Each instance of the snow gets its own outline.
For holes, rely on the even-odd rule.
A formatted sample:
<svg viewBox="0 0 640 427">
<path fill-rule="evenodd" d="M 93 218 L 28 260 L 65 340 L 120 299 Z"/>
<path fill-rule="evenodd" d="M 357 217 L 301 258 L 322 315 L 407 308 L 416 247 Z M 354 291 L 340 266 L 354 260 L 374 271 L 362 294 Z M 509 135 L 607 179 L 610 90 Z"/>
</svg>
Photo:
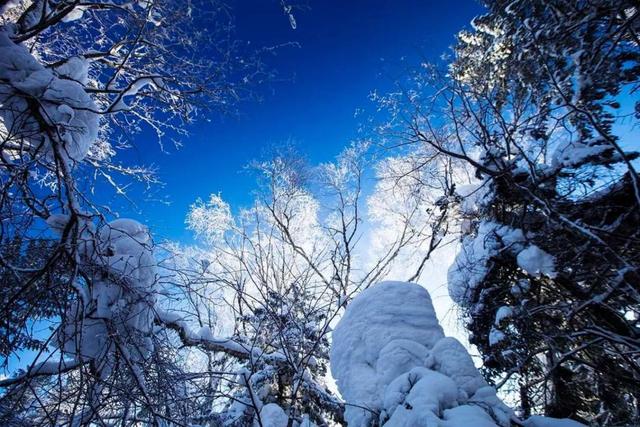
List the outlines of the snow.
<svg viewBox="0 0 640 427">
<path fill-rule="evenodd" d="M 80 265 L 90 279 L 86 284 L 79 284 L 81 299 L 73 304 L 63 320 L 56 338 L 63 353 L 82 360 L 91 359 L 98 360 L 100 375 L 108 375 L 113 365 L 116 345 L 120 353 L 133 360 L 144 359 L 153 349 L 152 339 L 156 285 L 156 271 L 151 239 L 146 227 L 132 219 L 117 219 L 101 227 L 96 233 L 93 224 L 84 224 L 81 229 L 81 239 L 85 242 L 78 247 Z M 64 229 L 69 215 L 57 214 L 50 217 L 47 221 L 53 231 L 59 232 Z"/>
<path fill-rule="evenodd" d="M 274 350 L 269 353 L 265 352 L 259 348 L 228 337 L 215 337 L 209 327 L 201 327 L 197 331 L 191 326 L 189 321 L 183 318 L 182 314 L 172 311 L 168 311 L 156 306 L 154 309 L 156 319 L 161 322 L 167 327 L 178 331 L 184 344 L 194 346 L 201 346 L 212 351 L 222 351 L 240 358 L 256 361 L 261 360 L 265 362 L 281 362 L 287 358 L 281 350 Z"/>
<path fill-rule="evenodd" d="M 384 411 L 381 417 L 383 419 L 390 415 L 389 419 L 384 425 L 389 427 L 422 426 L 438 425 L 440 416 L 444 410 L 457 406 L 458 391 L 455 382 L 444 374 L 425 368 L 418 367 L 398 377 L 386 388 L 384 398 Z"/>
<path fill-rule="evenodd" d="M 535 245 L 531 245 L 517 254 L 517 260 L 518 266 L 531 275 L 537 277 L 545 275 L 553 279 L 556 275 L 555 268 L 555 258 Z"/>
<path fill-rule="evenodd" d="M 143 291 L 152 286 L 155 280 L 155 263 L 150 248 L 151 238 L 147 227 L 132 219 L 117 219 L 102 227 L 98 233 L 99 243 L 99 256 L 108 266 L 112 273 L 116 273 L 120 276 L 131 281 L 131 286 Z"/>
<path fill-rule="evenodd" d="M 72 11 L 65 15 L 62 19 L 63 22 L 72 22 L 80 19 L 84 16 L 85 7 L 81 6 L 76 6 Z"/>
<path fill-rule="evenodd" d="M 403 364 L 403 370 L 420 365 L 420 354 L 433 346 L 444 334 L 436 318 L 429 294 L 420 285 L 398 282 L 382 282 L 362 292 L 348 307 L 343 317 L 333 332 L 333 344 L 331 352 L 331 371 L 343 396 L 347 402 L 369 408 L 380 408 L 383 400 L 377 387 L 385 385 L 385 380 L 397 372 L 391 372 L 395 361 Z M 347 406 L 345 416 L 352 426 L 365 425 L 372 417 L 372 412 L 353 406 Z M 376 370 L 379 363 L 380 371 Z"/>
<path fill-rule="evenodd" d="M 8 378 L 4 376 L 0 377 L 0 387 L 5 387 L 19 382 L 24 378 L 29 376 L 52 375 L 74 369 L 81 365 L 80 361 L 73 359 L 67 359 L 61 358 L 57 360 L 49 360 L 42 362 L 33 365 L 25 371 L 19 371 L 18 375 Z"/>
<path fill-rule="evenodd" d="M 462 200 L 460 204 L 460 210 L 463 215 L 472 215 L 477 214 L 483 202 L 489 193 L 490 186 L 485 182 L 481 182 L 479 183 L 459 185 L 456 189 L 456 193 L 462 197 Z"/>
<path fill-rule="evenodd" d="M 498 329 L 494 327 L 491 328 L 488 339 L 489 343 L 490 346 L 494 346 L 498 344 L 503 341 L 506 337 L 504 333 Z"/>
<path fill-rule="evenodd" d="M 280 406 L 275 403 L 271 403 L 264 405 L 260 411 L 260 419 L 262 427 L 287 427 L 288 417 L 284 411 Z M 254 422 L 254 427 L 258 427 L 260 425 L 256 419 Z"/>
<path fill-rule="evenodd" d="M 465 405 L 445 410 L 443 415 L 444 421 L 439 421 L 439 426 L 444 427 L 494 427 L 496 424 L 489 414 L 478 406 Z"/>
<path fill-rule="evenodd" d="M 494 325 L 499 327 L 503 320 L 509 318 L 513 316 L 513 308 L 508 306 L 501 306 L 497 311 L 495 317 Z"/>
<path fill-rule="evenodd" d="M 516 418 L 513 411 L 499 399 L 494 388 L 486 383 L 464 346 L 454 338 L 444 336 L 435 316 L 428 291 L 417 284 L 402 282 L 382 282 L 364 291 L 351 302 L 334 331 L 331 355 L 331 368 L 339 390 L 346 402 L 345 419 L 349 427 L 364 427 L 374 424 L 386 427 L 511 427 L 513 419 L 528 427 L 581 427 L 579 422 L 534 416 L 524 422 Z M 501 332 L 494 328 L 492 332 L 494 341 L 499 342 Z M 504 318 L 510 314 L 510 307 L 504 307 L 499 317 Z"/>
<path fill-rule="evenodd" d="M 502 250 L 507 249 L 512 251 L 522 249 L 525 238 L 521 230 L 513 228 L 490 221 L 486 221 L 480 224 L 475 236 L 470 235 L 463 238 L 461 250 L 448 271 L 448 284 L 450 296 L 456 303 L 464 305 L 470 296 L 472 291 L 484 280 L 490 269 L 490 259 L 496 255 Z"/>
<path fill-rule="evenodd" d="M 475 235 L 468 235 L 463 238 L 461 248 L 448 272 L 448 287 L 451 298 L 457 303 L 464 306 L 468 304 L 474 290 L 485 278 L 492 267 L 492 258 L 504 251 L 516 256 L 519 267 L 532 276 L 537 277 L 544 275 L 552 278 L 556 276 L 554 268 L 555 264 L 555 258 L 535 245 L 529 244 L 522 230 L 489 221 L 485 221 L 480 224 Z"/>
<path fill-rule="evenodd" d="M 510 292 L 514 297 L 519 298 L 521 297 L 529 291 L 531 285 L 530 284 L 529 280 L 523 279 L 521 280 L 520 280 L 511 287 Z"/>
<path fill-rule="evenodd" d="M 487 385 L 464 347 L 455 338 L 445 337 L 435 315 L 429 294 L 424 288 L 416 284 L 401 282 L 382 282 L 364 291 L 352 301 L 334 331 L 331 355 L 331 369 L 340 391 L 346 402 L 345 419 L 350 427 L 366 426 L 377 417 L 386 426 L 460 426 L 474 414 L 481 426 L 507 425 L 512 413 L 495 395 L 495 390 Z M 483 407 L 490 408 L 497 416 L 498 424 L 484 412 Z M 457 408 L 468 403 L 477 405 L 475 409 L 461 410 Z"/>
<path fill-rule="evenodd" d="M 283 8 L 284 12 L 288 17 L 291 28 L 294 30 L 297 28 L 297 22 L 294 15 L 292 11 L 293 7 L 289 5 L 283 3 Z"/>
<path fill-rule="evenodd" d="M 124 281 L 116 284 L 113 280 L 101 281 L 96 279 L 94 293 L 98 301 L 98 310 L 100 314 L 100 307 L 104 308 L 103 315 L 108 316 L 121 311 L 127 326 L 145 334 L 150 334 L 152 329 L 154 314 L 156 273 L 155 262 L 151 248 L 151 237 L 147 228 L 136 221 L 129 219 L 118 219 L 102 227 L 98 233 L 99 243 L 99 261 L 105 263 L 111 275 Z M 120 283 L 125 283 L 126 288 Z"/>
<path fill-rule="evenodd" d="M 140 91 L 149 86 L 154 90 L 162 86 L 162 80 L 159 78 L 144 77 L 136 80 L 130 84 L 128 88 L 119 95 L 114 103 L 109 109 L 114 112 L 126 110 L 130 108 L 125 102 L 125 98 L 137 96 Z"/>
<path fill-rule="evenodd" d="M 465 348 L 457 339 L 450 337 L 446 337 L 439 340 L 431 350 L 431 354 L 433 358 L 433 369 L 444 374 L 453 379 L 457 387 L 468 396 L 470 396 L 482 387 L 486 387 L 487 384 L 482 376 L 476 368 L 471 357 Z"/>
<path fill-rule="evenodd" d="M 532 416 L 522 423 L 524 427 L 584 427 L 584 425 L 576 421 L 569 419 L 560 419 L 548 417 L 538 416 Z"/>
<path fill-rule="evenodd" d="M 67 160 L 80 161 L 85 157 L 98 134 L 99 119 L 96 106 L 81 84 L 86 78 L 86 64 L 79 58 L 71 60 L 61 67 L 53 71 L 44 67 L 25 47 L 14 43 L 6 27 L 0 33 L 0 106 L 0 120 L 6 129 L 11 129 L 15 139 L 19 141 L 20 149 L 12 148 L 9 143 L 5 149 L 8 158 L 16 159 L 26 156 L 25 151 L 32 155 L 52 159 L 55 146 L 60 146 L 51 141 L 52 135 L 63 144 L 57 154 Z M 52 132 L 42 132 L 41 123 L 44 119 Z M 69 75 L 78 79 L 68 79 Z"/>
<path fill-rule="evenodd" d="M 73 80 L 84 85 L 88 83 L 88 78 L 89 64 L 87 60 L 78 56 L 74 56 L 69 58 L 61 64 L 55 67 L 55 71 L 58 76 Z"/>
<path fill-rule="evenodd" d="M 378 376 L 378 383 L 377 392 L 380 393 L 384 391 L 384 387 L 388 384 L 395 378 L 416 366 L 425 366 L 427 363 L 428 349 L 423 345 L 411 340 L 393 340 L 388 343 L 380 352 L 375 368 Z"/>
<path fill-rule="evenodd" d="M 0 15 L 5 13 L 6 12 L 10 9 L 19 5 L 20 4 L 20 0 L 7 0 L 4 4 L 0 5 Z"/>
<path fill-rule="evenodd" d="M 551 154 L 551 167 L 554 169 L 560 169 L 564 167 L 575 167 L 604 155 L 614 157 L 615 153 L 612 146 L 602 141 L 591 141 L 586 143 L 578 141 L 570 141 L 561 145 Z"/>
<path fill-rule="evenodd" d="M 482 206 L 490 192 L 490 186 L 487 181 L 478 183 L 461 185 L 456 188 L 456 194 L 462 198 L 459 207 L 462 218 L 460 225 L 461 232 L 465 234 L 471 232 L 474 220 L 477 216 Z"/>
</svg>

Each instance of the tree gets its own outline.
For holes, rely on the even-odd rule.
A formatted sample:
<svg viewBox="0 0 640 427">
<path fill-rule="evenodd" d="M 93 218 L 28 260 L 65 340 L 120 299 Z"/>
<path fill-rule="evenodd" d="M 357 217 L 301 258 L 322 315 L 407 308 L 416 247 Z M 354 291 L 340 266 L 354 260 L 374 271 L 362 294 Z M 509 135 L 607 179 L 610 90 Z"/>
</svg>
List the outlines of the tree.
<svg viewBox="0 0 640 427">
<path fill-rule="evenodd" d="M 204 109 L 227 110 L 246 95 L 248 84 L 265 77 L 259 58 L 244 57 L 232 35 L 232 17 L 227 7 L 214 1 L 126 1 L 37 0 L 2 3 L 0 22 L 0 154 L 0 271 L 8 286 L 4 291 L 0 330 L 4 365 L 30 348 L 36 355 L 26 368 L 1 381 L 0 416 L 4 422 L 83 425 L 98 422 L 148 423 L 185 422 L 190 418 L 192 401 L 184 400 L 190 380 L 174 361 L 175 347 L 157 329 L 156 303 L 161 286 L 149 231 L 135 220 L 111 219 L 116 214 L 94 202 L 89 192 L 96 176 L 124 195 L 123 181 L 157 182 L 150 168 L 120 163 L 116 155 L 126 138 L 147 127 L 154 130 L 161 144 L 167 137 L 175 140 L 186 133 L 185 127 Z"/>
<path fill-rule="evenodd" d="M 266 426 L 268 417 L 277 417 L 292 425 L 298 423 L 322 426 L 337 422 L 344 425 L 343 411 L 351 404 L 333 395 L 325 385 L 329 359 L 329 339 L 332 326 L 354 295 L 386 275 L 403 254 L 431 237 L 431 228 L 415 227 L 427 203 L 408 191 L 398 191 L 390 198 L 392 183 L 368 196 L 363 188 L 366 168 L 370 163 L 367 144 L 353 144 L 333 161 L 312 169 L 290 148 L 279 149 L 272 158 L 251 164 L 258 176 L 259 188 L 254 205 L 235 216 L 219 195 L 212 195 L 208 202 L 198 201 L 192 207 L 186 223 L 205 242 L 204 250 L 199 256 L 206 268 L 202 279 L 219 292 L 228 303 L 234 339 L 251 348 L 258 358 L 239 358 L 217 398 L 227 407 L 220 415 L 223 422 L 241 425 L 261 422 Z M 381 228 L 398 230 L 383 236 L 385 245 L 370 253 L 364 229 Z"/>
<path fill-rule="evenodd" d="M 454 300 L 463 307 L 471 341 L 482 353 L 486 377 L 499 385 L 515 385 L 522 414 L 540 413 L 591 421 L 606 425 L 638 422 L 638 257 L 638 175 L 633 161 L 639 154 L 626 149 L 619 126 L 636 119 L 627 96 L 638 88 L 638 9 L 630 2 L 486 1 L 487 13 L 473 21 L 473 30 L 461 32 L 446 71 L 435 65 L 422 64 L 398 93 L 378 98 L 393 114 L 382 130 L 399 147 L 419 147 L 425 167 L 443 157 L 476 173 L 475 184 L 455 187 L 449 219 L 460 223 L 461 250 L 449 272 L 449 289 Z"/>
</svg>

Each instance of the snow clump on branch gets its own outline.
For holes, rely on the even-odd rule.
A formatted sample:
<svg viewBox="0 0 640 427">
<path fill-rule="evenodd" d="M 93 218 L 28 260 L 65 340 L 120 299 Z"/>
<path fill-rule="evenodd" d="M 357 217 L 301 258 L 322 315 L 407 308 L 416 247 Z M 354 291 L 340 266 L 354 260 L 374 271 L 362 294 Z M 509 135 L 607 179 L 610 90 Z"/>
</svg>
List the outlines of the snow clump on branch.
<svg viewBox="0 0 640 427">
<path fill-rule="evenodd" d="M 98 135 L 99 123 L 97 107 L 91 97 L 85 91 L 82 84 L 86 83 L 88 67 L 85 60 L 77 57 L 73 57 L 53 69 L 44 67 L 24 46 L 15 43 L 11 40 L 9 32 L 12 27 L 4 27 L 0 33 L 0 107 L 0 122 L 4 129 L 0 129 L 0 134 L 6 133 L 12 143 L 5 144 L 1 153 L 7 159 L 24 159 L 27 154 L 31 158 L 39 158 L 44 156 L 48 159 L 58 158 L 66 162 L 73 161 L 78 162 L 84 159 Z"/>
<path fill-rule="evenodd" d="M 83 360 L 96 360 L 102 375 L 109 375 L 113 356 L 116 352 L 133 361 L 143 360 L 154 350 L 152 339 L 156 290 L 156 265 L 153 255 L 151 237 L 146 227 L 134 220 L 128 219 L 117 219 L 103 226 L 96 232 L 92 223 L 82 225 L 81 238 L 86 241 L 79 256 L 80 265 L 89 281 L 77 281 L 80 298 L 67 314 L 57 335 L 61 350 L 69 356 Z M 47 221 L 56 232 L 64 223 L 64 215 L 55 215 Z"/>
</svg>

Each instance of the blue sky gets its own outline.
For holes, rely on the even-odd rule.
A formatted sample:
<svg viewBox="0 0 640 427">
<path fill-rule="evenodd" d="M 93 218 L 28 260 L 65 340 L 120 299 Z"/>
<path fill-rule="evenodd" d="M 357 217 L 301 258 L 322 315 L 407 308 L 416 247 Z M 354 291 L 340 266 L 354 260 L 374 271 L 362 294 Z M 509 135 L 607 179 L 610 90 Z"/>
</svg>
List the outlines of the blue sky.
<svg viewBox="0 0 640 427">
<path fill-rule="evenodd" d="M 369 109 L 368 94 L 375 89 L 382 90 L 389 89 L 403 57 L 410 63 L 419 61 L 421 57 L 435 60 L 453 43 L 455 33 L 468 25 L 471 19 L 482 12 L 481 6 L 473 0 L 450 1 L 386 0 L 308 0 L 308 9 L 296 11 L 297 29 L 292 29 L 278 2 L 261 0 L 231 1 L 235 11 L 238 38 L 249 41 L 256 47 L 298 42 L 300 47 L 279 48 L 277 55 L 266 58 L 270 67 L 277 71 L 280 79 L 255 89 L 263 101 L 242 103 L 238 117 L 214 116 L 191 127 L 189 138 L 184 139 L 184 146 L 167 154 L 161 152 L 151 137 L 141 135 L 130 155 L 137 162 L 156 165 L 164 186 L 153 189 L 149 201 L 134 208 L 121 200 L 114 206 L 122 215 L 141 219 L 153 228 L 155 237 L 189 241 L 192 234 L 185 229 L 184 218 L 189 206 L 198 197 L 207 198 L 210 193 L 219 192 L 236 209 L 250 202 L 254 182 L 252 176 L 241 171 L 249 161 L 260 156 L 267 147 L 292 140 L 312 164 L 330 160 L 347 144 L 357 137 L 358 119 L 353 115 L 358 108 Z M 167 204 L 151 201 L 162 198 Z"/>
<path fill-rule="evenodd" d="M 279 74 L 278 80 L 254 89 L 263 101 L 241 103 L 239 116 L 232 117 L 208 116 L 189 129 L 190 136 L 184 139 L 182 148 L 162 153 L 151 132 L 135 135 L 135 146 L 126 153 L 126 161 L 156 166 L 164 185 L 152 188 L 145 201 L 134 186 L 130 195 L 136 206 L 102 188 L 94 198 L 122 216 L 133 218 L 149 225 L 157 241 L 167 239 L 188 243 L 193 240 L 192 233 L 185 228 L 184 220 L 190 205 L 199 197 L 206 199 L 209 194 L 220 192 L 234 210 L 250 204 L 255 186 L 254 178 L 242 170 L 252 159 L 259 158 L 268 147 L 292 140 L 312 164 L 331 160 L 351 141 L 357 138 L 359 118 L 353 117 L 356 109 L 370 109 L 368 95 L 375 89 L 382 91 L 392 88 L 395 73 L 400 72 L 402 57 L 409 63 L 417 63 L 421 58 L 436 59 L 454 42 L 454 35 L 483 10 L 475 0 L 450 1 L 416 0 L 307 0 L 308 9 L 295 12 L 298 27 L 293 31 L 277 0 L 230 0 L 236 15 L 237 37 L 257 47 L 296 42 L 300 47 L 279 49 L 277 55 L 266 58 L 270 67 Z M 9 366 L 21 366 L 34 354 L 26 350 L 20 363 L 13 356 Z M 38 324 L 36 328 L 49 326 Z"/>
</svg>

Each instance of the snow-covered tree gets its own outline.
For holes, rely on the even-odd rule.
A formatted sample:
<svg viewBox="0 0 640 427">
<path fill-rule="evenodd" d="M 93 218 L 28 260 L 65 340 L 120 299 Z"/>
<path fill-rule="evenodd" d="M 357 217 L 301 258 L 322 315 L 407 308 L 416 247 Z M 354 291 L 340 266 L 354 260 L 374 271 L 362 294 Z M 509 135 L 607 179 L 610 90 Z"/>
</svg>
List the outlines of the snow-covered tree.
<svg viewBox="0 0 640 427">
<path fill-rule="evenodd" d="M 536 416 L 523 420 L 517 418 L 512 410 L 499 399 L 494 388 L 486 383 L 464 346 L 454 338 L 445 337 L 436 317 L 429 293 L 421 286 L 414 283 L 389 281 L 376 284 L 359 294 L 349 306 L 334 331 L 331 355 L 331 367 L 339 389 L 347 402 L 345 417 L 350 427 L 386 426 L 495 427 L 523 426 L 528 427 L 579 427 L 584 425 L 571 420 Z"/>
<path fill-rule="evenodd" d="M 162 144 L 167 138 L 176 142 L 199 112 L 208 109 L 229 110 L 237 99 L 244 97 L 247 84 L 264 76 L 260 61 L 244 58 L 233 36 L 230 9 L 214 1 L 128 1 L 26 0 L 0 2 L 0 269 L 3 281 L 0 349 L 4 366 L 23 357 L 21 372 L 12 372 L 0 382 L 0 423 L 71 424 L 148 422 L 157 425 L 169 421 L 184 423 L 191 415 L 188 380 L 176 362 L 173 343 L 157 329 L 165 324 L 158 317 L 156 302 L 161 289 L 149 231 L 136 221 L 120 219 L 106 207 L 96 204 L 90 191 L 97 186 L 112 185 L 120 195 L 133 179 L 148 184 L 157 181 L 149 168 L 120 162 L 117 153 L 135 141 L 134 136 L 145 128 L 153 130 Z M 196 25 L 208 30 L 193 31 Z"/>
<path fill-rule="evenodd" d="M 380 184 L 370 197 L 363 187 L 368 160 L 368 144 L 354 144 L 338 156 L 335 161 L 311 168 L 290 148 L 279 150 L 272 158 L 251 164 L 258 175 L 259 188 L 254 205 L 235 216 L 219 195 L 212 195 L 208 202 L 200 201 L 193 205 L 187 220 L 189 227 L 202 238 L 204 246 L 199 258 L 205 261 L 206 269 L 203 279 L 220 291 L 228 302 L 235 340 L 251 347 L 260 356 L 256 359 L 237 359 L 233 372 L 220 386 L 227 394 L 220 393 L 218 401 L 227 408 L 218 415 L 230 425 L 269 424 L 263 417 L 263 410 L 285 420 L 272 425 L 319 425 L 343 424 L 344 403 L 340 398 L 330 393 L 326 385 L 331 327 L 354 295 L 386 275 L 405 252 L 432 237 L 432 229 L 421 220 L 424 206 L 433 206 L 433 200 L 423 200 L 391 178 L 391 167 L 379 170 Z M 377 247 L 369 247 L 368 231 L 379 228 L 387 231 Z"/>
<path fill-rule="evenodd" d="M 461 32 L 445 71 L 434 65 L 422 64 L 396 94 L 375 97 L 391 112 L 391 121 L 380 129 L 391 143 L 424 153 L 424 167 L 443 157 L 475 173 L 476 177 L 455 188 L 450 218 L 460 220 L 461 250 L 448 274 L 451 297 L 463 308 L 472 341 L 483 355 L 483 370 L 489 380 L 514 391 L 523 414 L 541 413 L 605 424 L 638 422 L 638 353 L 639 309 L 638 234 L 640 197 L 633 142 L 623 137 L 625 126 L 635 125 L 638 118 L 633 96 L 639 84 L 638 7 L 632 2 L 603 0 L 594 2 L 534 1 L 486 1 L 488 12 L 472 21 L 473 30 Z"/>
</svg>

